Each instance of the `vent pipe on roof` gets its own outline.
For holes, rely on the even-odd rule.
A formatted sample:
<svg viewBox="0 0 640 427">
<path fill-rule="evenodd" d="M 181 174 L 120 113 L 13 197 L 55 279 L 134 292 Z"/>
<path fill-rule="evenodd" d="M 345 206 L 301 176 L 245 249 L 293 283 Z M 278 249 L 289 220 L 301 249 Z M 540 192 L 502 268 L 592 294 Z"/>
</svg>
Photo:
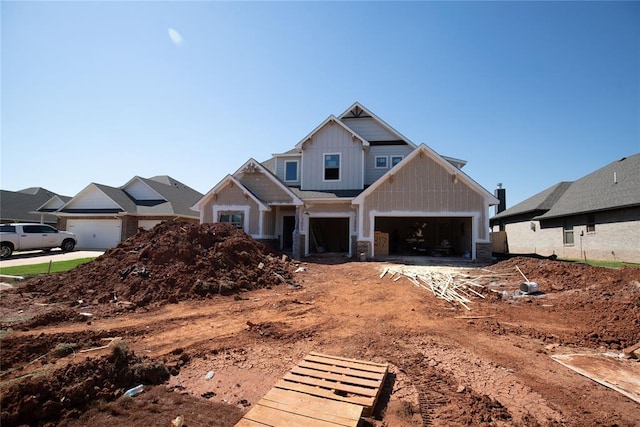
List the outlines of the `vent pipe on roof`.
<svg viewBox="0 0 640 427">
<path fill-rule="evenodd" d="M 617 172 L 614 172 L 613 175 L 613 183 L 616 184 L 618 183 L 617 176 Z"/>
</svg>

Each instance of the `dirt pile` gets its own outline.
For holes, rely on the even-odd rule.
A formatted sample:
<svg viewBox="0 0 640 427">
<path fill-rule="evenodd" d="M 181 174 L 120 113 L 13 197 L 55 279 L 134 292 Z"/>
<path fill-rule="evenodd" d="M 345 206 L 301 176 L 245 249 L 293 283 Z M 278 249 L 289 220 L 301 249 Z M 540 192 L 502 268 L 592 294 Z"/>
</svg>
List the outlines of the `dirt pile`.
<svg viewBox="0 0 640 427">
<path fill-rule="evenodd" d="M 574 331 L 560 338 L 564 343 L 588 347 L 605 347 L 618 350 L 640 341 L 640 269 L 627 267 L 617 269 L 591 266 L 577 263 L 520 257 L 516 257 L 493 265 L 489 269 L 497 273 L 515 270 L 516 265 L 522 270 L 528 280 L 538 283 L 541 292 L 553 298 L 553 311 L 566 312 L 579 317 L 582 321 L 576 322 Z M 513 276 L 514 287 L 525 280 L 519 274 Z"/>
<path fill-rule="evenodd" d="M 156 305 L 219 294 L 231 294 L 239 291 L 273 286 L 290 280 L 290 265 L 279 256 L 270 254 L 265 246 L 231 225 L 218 223 L 198 225 L 184 222 L 163 222 L 150 230 L 140 231 L 135 235 L 90 263 L 81 265 L 67 273 L 32 279 L 21 288 L 26 292 L 50 295 L 50 302 L 68 301 L 88 305 L 111 303 L 122 309 Z"/>
<path fill-rule="evenodd" d="M 42 425 L 48 421 L 55 421 L 65 416 L 77 417 L 96 399 L 108 402 L 121 397 L 126 390 L 139 384 L 160 384 L 169 379 L 169 371 L 163 364 L 150 361 L 135 355 L 122 342 L 112 348 L 111 354 L 98 358 L 88 359 L 79 363 L 72 363 L 55 371 L 50 375 L 28 378 L 11 386 L 3 388 L 0 400 L 2 410 L 0 424 L 9 426 L 14 425 Z"/>
</svg>

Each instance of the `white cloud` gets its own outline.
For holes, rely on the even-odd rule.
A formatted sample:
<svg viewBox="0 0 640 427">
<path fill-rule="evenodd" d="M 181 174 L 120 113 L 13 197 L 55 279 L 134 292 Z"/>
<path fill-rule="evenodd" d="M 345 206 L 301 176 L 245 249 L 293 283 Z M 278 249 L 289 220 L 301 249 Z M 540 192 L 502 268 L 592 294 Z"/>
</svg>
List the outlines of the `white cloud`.
<svg viewBox="0 0 640 427">
<path fill-rule="evenodd" d="M 183 39 L 179 32 L 173 29 L 174 28 L 170 28 L 169 27 L 168 32 L 169 37 L 173 43 L 177 46 L 181 46 L 183 43 Z"/>
</svg>

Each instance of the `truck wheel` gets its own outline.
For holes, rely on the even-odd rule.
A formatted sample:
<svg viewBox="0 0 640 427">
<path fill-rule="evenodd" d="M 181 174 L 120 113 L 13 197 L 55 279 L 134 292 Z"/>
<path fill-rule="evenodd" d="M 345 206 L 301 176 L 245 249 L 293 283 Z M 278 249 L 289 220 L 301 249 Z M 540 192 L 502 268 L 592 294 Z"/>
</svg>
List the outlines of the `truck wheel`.
<svg viewBox="0 0 640 427">
<path fill-rule="evenodd" d="M 65 239 L 62 243 L 61 247 L 62 251 L 67 252 L 71 251 L 73 250 L 75 246 L 75 242 L 71 239 Z"/>
<path fill-rule="evenodd" d="M 4 243 L 2 243 L 0 247 L 0 258 L 3 259 L 8 258 L 12 255 L 13 249 L 12 245 Z"/>
</svg>

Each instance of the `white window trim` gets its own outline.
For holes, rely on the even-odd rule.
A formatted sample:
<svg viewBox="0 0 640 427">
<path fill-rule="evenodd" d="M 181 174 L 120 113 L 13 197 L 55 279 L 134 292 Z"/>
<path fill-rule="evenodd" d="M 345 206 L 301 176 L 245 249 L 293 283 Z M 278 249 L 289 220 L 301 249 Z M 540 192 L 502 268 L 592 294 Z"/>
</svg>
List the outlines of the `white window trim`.
<svg viewBox="0 0 640 427">
<path fill-rule="evenodd" d="M 296 160 L 285 160 L 284 163 L 284 181 L 287 182 L 299 182 L 300 180 L 300 163 L 298 159 L 294 159 Z M 288 180 L 287 177 L 287 164 L 289 163 L 295 163 L 296 165 L 296 179 L 292 180 Z"/>
<path fill-rule="evenodd" d="M 341 156 L 342 158 L 342 153 L 337 153 L 333 152 L 335 153 L 323 153 L 322 158 L 322 181 L 325 182 L 330 183 L 334 183 L 341 182 L 342 174 L 342 161 Z M 325 179 L 326 171 L 326 156 L 328 156 L 329 155 L 337 155 L 339 160 L 338 161 L 339 166 L 338 167 L 338 179 Z"/>
<path fill-rule="evenodd" d="M 220 213 L 227 213 L 232 212 L 234 213 L 241 212 L 244 214 L 243 219 L 243 231 L 248 234 L 249 232 L 249 217 L 250 207 L 246 206 L 238 205 L 215 205 L 213 208 L 213 222 L 219 222 L 218 218 Z"/>
<path fill-rule="evenodd" d="M 375 156 L 374 163 L 374 168 L 377 169 L 389 169 L 390 164 L 389 161 L 389 156 Z M 382 159 L 383 157 L 385 160 L 385 165 L 383 166 L 378 166 L 378 159 Z"/>
<path fill-rule="evenodd" d="M 390 155 L 390 160 L 389 167 L 391 168 L 395 166 L 394 164 L 393 166 L 393 160 L 394 158 L 398 158 L 400 159 L 398 163 L 400 163 L 404 158 L 404 156 L 402 155 L 392 155 L 391 157 Z M 396 164 L 397 166 L 397 163 Z"/>
</svg>

